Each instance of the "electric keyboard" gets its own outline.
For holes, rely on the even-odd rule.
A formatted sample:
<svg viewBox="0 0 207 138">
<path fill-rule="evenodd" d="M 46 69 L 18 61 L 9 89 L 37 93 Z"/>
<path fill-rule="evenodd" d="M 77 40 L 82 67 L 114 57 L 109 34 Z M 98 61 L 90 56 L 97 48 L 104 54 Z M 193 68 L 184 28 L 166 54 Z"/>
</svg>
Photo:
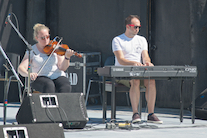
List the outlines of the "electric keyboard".
<svg viewBox="0 0 207 138">
<path fill-rule="evenodd" d="M 105 91 L 106 85 L 105 80 L 106 82 L 106 78 L 108 78 L 112 81 L 111 104 L 111 118 L 113 121 L 116 117 L 116 109 L 115 102 L 116 98 L 115 91 L 115 80 L 118 79 L 128 79 L 126 80 L 133 79 L 151 79 L 160 80 L 158 79 L 164 80 L 168 80 L 175 79 L 182 80 L 181 83 L 180 100 L 181 98 L 180 104 L 181 102 L 180 121 L 181 123 L 183 120 L 183 110 L 182 93 L 183 85 L 182 85 L 185 79 L 192 79 L 193 88 L 192 91 L 192 108 L 191 110 L 192 122 L 194 125 L 195 117 L 195 79 L 197 75 L 197 67 L 195 66 L 179 66 L 171 65 L 169 66 L 106 66 L 97 68 L 97 72 L 99 76 L 103 76 L 103 105 L 102 104 L 103 110 L 103 121 L 104 123 L 106 119 L 107 103 L 107 92 Z"/>
<path fill-rule="evenodd" d="M 99 67 L 97 70 L 97 72 L 99 76 L 112 77 L 136 77 L 141 78 L 154 77 L 160 77 L 158 78 L 167 77 L 192 77 L 190 78 L 198 76 L 197 75 L 197 67 L 195 66 L 177 66 L 171 65 L 173 66 L 111 66 Z"/>
</svg>

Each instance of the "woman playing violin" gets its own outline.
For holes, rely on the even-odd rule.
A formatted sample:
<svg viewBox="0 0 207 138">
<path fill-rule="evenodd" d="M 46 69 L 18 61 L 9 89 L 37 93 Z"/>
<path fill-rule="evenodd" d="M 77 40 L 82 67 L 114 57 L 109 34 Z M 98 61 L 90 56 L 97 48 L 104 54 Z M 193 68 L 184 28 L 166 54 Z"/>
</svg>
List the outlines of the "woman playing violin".
<svg viewBox="0 0 207 138">
<path fill-rule="evenodd" d="M 44 47 L 49 44 L 50 40 L 49 28 L 43 24 L 38 23 L 34 25 L 33 30 L 34 28 L 33 38 L 37 43 L 32 46 L 32 50 L 30 53 L 31 65 L 31 69 L 30 78 L 33 82 L 31 84 L 31 88 L 36 91 L 38 91 L 44 93 L 54 93 L 56 92 L 60 93 L 67 92 L 71 92 L 71 86 L 69 80 L 66 76 L 64 71 L 69 67 L 70 63 L 70 57 L 73 55 L 74 51 L 68 48 L 65 53 L 65 55 L 61 56 L 56 53 L 52 53 L 52 54 L 50 58 L 42 69 L 41 72 L 38 72 L 49 56 L 44 52 Z M 24 77 L 28 77 L 28 67 L 29 53 L 27 50 L 18 68 L 18 72 Z"/>
</svg>

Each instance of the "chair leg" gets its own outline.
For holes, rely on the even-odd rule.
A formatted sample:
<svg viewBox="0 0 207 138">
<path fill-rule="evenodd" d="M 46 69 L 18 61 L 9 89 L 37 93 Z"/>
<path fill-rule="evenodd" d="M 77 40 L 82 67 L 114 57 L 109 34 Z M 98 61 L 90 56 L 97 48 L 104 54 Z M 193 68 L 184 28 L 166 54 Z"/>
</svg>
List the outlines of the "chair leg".
<svg viewBox="0 0 207 138">
<path fill-rule="evenodd" d="M 129 98 L 129 94 L 130 93 L 126 92 L 126 97 L 128 106 L 130 106 Z"/>
<path fill-rule="evenodd" d="M 87 91 L 85 102 L 85 105 L 87 105 L 88 98 L 90 90 L 91 82 L 93 80 L 89 80 Z"/>
<path fill-rule="evenodd" d="M 21 87 L 19 82 L 17 82 L 18 84 L 19 98 L 21 104 L 22 102 L 22 94 Z M 8 84 L 8 90 L 9 88 L 12 78 L 15 78 L 15 76 L 10 76 Z M 8 92 L 7 93 L 8 95 Z"/>
<path fill-rule="evenodd" d="M 140 96 L 138 108 L 138 111 L 140 115 L 140 119 L 141 118 L 142 108 L 142 92 L 140 92 Z"/>
<path fill-rule="evenodd" d="M 102 103 L 102 95 L 101 88 L 101 84 L 99 82 L 98 86 L 99 84 L 99 89 L 100 99 L 101 105 Z"/>
<path fill-rule="evenodd" d="M 23 91 L 22 97 L 22 101 L 23 100 L 25 96 L 28 91 L 28 87 L 26 86 Z"/>
<path fill-rule="evenodd" d="M 20 103 L 22 103 L 22 93 L 20 83 L 18 81 L 18 84 L 19 96 Z"/>
</svg>

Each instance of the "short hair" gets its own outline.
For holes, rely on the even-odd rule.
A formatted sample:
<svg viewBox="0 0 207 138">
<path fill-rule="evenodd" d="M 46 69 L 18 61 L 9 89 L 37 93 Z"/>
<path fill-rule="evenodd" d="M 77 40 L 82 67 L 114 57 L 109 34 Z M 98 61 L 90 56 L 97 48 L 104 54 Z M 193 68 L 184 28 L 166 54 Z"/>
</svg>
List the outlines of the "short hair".
<svg viewBox="0 0 207 138">
<path fill-rule="evenodd" d="M 34 32 L 33 33 L 33 38 L 36 42 L 35 36 L 36 38 L 39 32 L 40 31 L 44 29 L 48 30 L 49 33 L 50 29 L 46 26 L 44 24 L 36 23 L 33 28 Z"/>
<path fill-rule="evenodd" d="M 126 18 L 125 19 L 125 25 L 130 24 L 131 24 L 131 20 L 134 18 L 137 18 L 140 22 L 140 17 L 136 15 L 130 15 Z"/>
</svg>

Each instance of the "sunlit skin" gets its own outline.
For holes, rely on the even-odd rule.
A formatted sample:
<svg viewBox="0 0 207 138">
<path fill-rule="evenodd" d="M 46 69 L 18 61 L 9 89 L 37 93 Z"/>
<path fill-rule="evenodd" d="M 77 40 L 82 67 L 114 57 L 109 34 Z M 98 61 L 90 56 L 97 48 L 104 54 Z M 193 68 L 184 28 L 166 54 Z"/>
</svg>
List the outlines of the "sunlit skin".
<svg viewBox="0 0 207 138">
<path fill-rule="evenodd" d="M 130 61 L 124 58 L 124 56 L 122 52 L 123 51 L 114 51 L 115 56 L 120 58 L 117 58 L 120 64 L 125 65 L 141 66 L 154 66 L 151 62 L 150 58 L 148 54 L 148 52 L 149 51 L 145 50 L 142 52 L 143 64 L 139 62 L 134 61 Z M 132 38 L 136 35 L 137 35 L 139 31 L 139 27 L 136 29 L 133 27 L 136 26 L 141 26 L 140 22 L 137 18 L 133 18 L 131 21 L 131 24 L 134 25 L 134 26 L 132 26 L 126 25 L 126 29 L 125 34 L 127 37 Z"/>
<path fill-rule="evenodd" d="M 119 51 L 114 51 L 114 53 L 117 58 L 118 62 L 122 65 L 142 66 L 155 66 L 152 64 L 147 50 L 143 50 L 141 56 L 142 54 L 142 57 L 143 63 L 142 63 L 135 61 L 131 61 L 127 59 L 125 59 L 122 50 L 117 50 Z M 154 111 L 154 106 L 155 102 L 156 94 L 155 80 L 144 80 L 144 84 L 146 87 L 146 89 L 145 96 L 148 103 L 148 113 L 153 113 Z M 140 80 L 134 79 L 129 81 L 131 85 L 129 93 L 130 93 L 130 98 L 132 106 L 133 114 L 136 113 L 138 113 L 138 106 L 140 94 Z M 132 38 L 136 35 L 137 35 L 139 31 L 139 27 L 135 28 L 134 26 L 141 26 L 140 20 L 136 18 L 132 18 L 131 21 L 131 26 L 127 24 L 126 27 L 125 34 L 128 38 Z"/>
<path fill-rule="evenodd" d="M 36 45 L 38 49 L 41 53 L 45 53 L 43 49 L 44 49 L 45 46 L 49 44 L 50 40 L 50 35 L 48 30 L 47 29 L 44 29 L 40 30 L 35 38 L 37 41 Z M 68 58 L 69 58 L 73 55 L 74 51 L 70 49 L 67 49 L 64 56 L 57 55 L 58 61 L 58 67 L 59 69 L 64 71 L 68 68 L 70 63 L 69 60 L 66 60 L 65 57 Z M 28 59 L 29 59 L 27 54 L 26 53 L 23 59 L 18 68 L 18 72 L 24 77 L 28 77 Z M 30 75 L 31 80 L 36 80 L 36 79 L 38 75 L 39 74 L 31 72 Z"/>
<path fill-rule="evenodd" d="M 138 34 L 139 30 L 139 28 L 136 29 L 132 26 L 126 25 L 126 29 L 125 34 L 127 37 L 132 38 L 136 35 Z M 133 18 L 131 21 L 131 24 L 135 26 L 141 26 L 140 22 L 137 18 Z"/>
</svg>

